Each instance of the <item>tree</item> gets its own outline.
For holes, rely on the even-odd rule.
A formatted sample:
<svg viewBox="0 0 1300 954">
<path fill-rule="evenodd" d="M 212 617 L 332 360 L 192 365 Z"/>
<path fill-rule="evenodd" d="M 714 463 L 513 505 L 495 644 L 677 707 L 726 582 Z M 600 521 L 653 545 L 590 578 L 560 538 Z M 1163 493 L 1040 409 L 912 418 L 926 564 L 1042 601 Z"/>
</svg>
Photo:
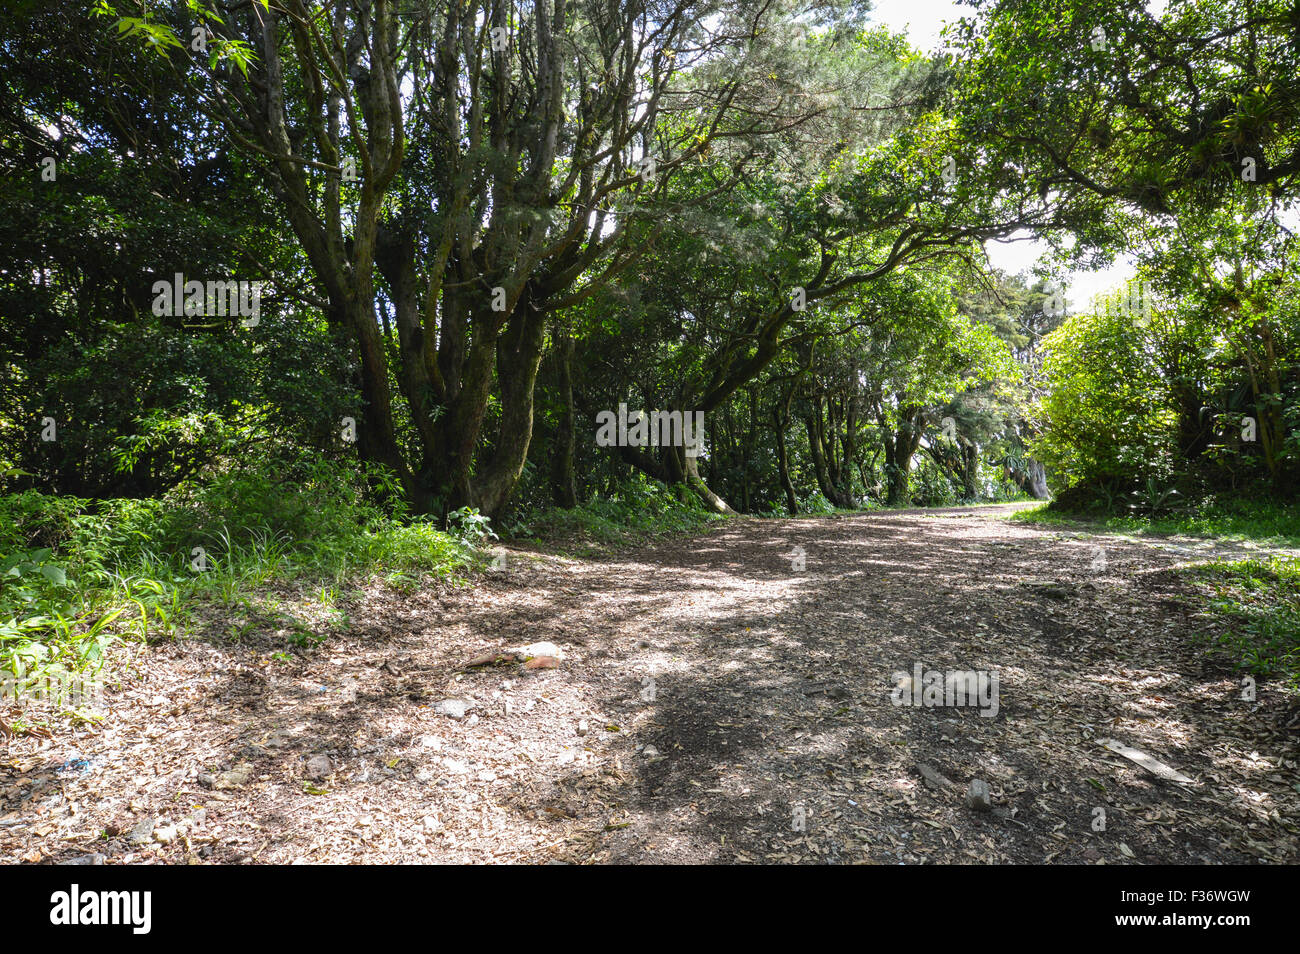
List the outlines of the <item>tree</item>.
<svg viewBox="0 0 1300 954">
<path fill-rule="evenodd" d="M 1296 45 L 1294 5 L 1283 0 L 1201 0 L 1167 5 L 1157 18 L 1143 0 L 1018 0 L 1014 3 L 971 0 L 979 16 L 965 18 L 953 32 L 957 98 L 964 132 L 997 150 L 1020 155 L 1027 183 L 1046 193 L 1081 188 L 1159 217 L 1187 204 L 1209 208 L 1244 182 L 1277 198 L 1293 192 L 1300 169 L 1300 46 Z"/>
<path fill-rule="evenodd" d="M 365 405 L 358 443 L 363 455 L 396 471 L 421 509 L 467 502 L 498 514 L 521 473 L 531 437 L 534 387 L 549 314 L 575 305 L 637 259 L 629 235 L 642 241 L 656 228 L 647 210 L 680 167 L 705 152 L 717 137 L 750 137 L 796 124 L 810 111 L 792 88 L 774 90 L 767 78 L 790 45 L 792 8 L 782 4 L 697 2 L 572 4 L 559 0 L 515 7 L 500 1 L 432 4 L 410 12 L 388 0 L 318 3 L 290 0 L 283 4 L 190 5 L 195 21 L 161 21 L 145 9 L 119 26 L 155 41 L 206 93 L 210 112 L 246 154 L 260 158 L 310 266 L 331 326 L 352 335 Z M 402 453 L 390 378 L 397 380 L 415 438 L 412 455 Z M 375 304 L 382 298 L 392 312 L 396 347 L 384 341 Z M 211 34 L 202 57 L 177 39 L 192 29 Z M 484 438 L 485 419 L 494 387 L 501 406 L 495 434 Z M 724 191 L 739 180 L 743 155 L 713 191 Z M 822 11 L 831 21 L 853 10 L 827 3 Z"/>
</svg>

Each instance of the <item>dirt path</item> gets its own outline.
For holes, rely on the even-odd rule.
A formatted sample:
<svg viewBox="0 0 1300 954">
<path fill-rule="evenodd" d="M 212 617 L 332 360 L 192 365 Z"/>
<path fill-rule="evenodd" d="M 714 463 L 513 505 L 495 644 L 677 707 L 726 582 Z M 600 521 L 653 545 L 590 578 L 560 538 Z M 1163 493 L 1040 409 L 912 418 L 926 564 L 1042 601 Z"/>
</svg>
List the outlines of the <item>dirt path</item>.
<svg viewBox="0 0 1300 954">
<path fill-rule="evenodd" d="M 1244 701 L 1232 671 L 1207 663 L 1189 635 L 1197 628 L 1180 582 L 1161 568 L 1236 548 L 1098 537 L 1007 522 L 996 507 L 796 520 L 731 521 L 711 533 L 592 562 L 511 551 L 504 568 L 476 588 L 402 596 L 378 587 L 352 609 L 352 629 L 287 662 L 271 657 L 285 642 L 269 633 L 240 643 L 194 640 L 144 649 L 123 686 L 109 693 L 109 718 L 47 739 L 15 738 L 0 766 L 0 857 L 60 861 L 99 853 L 109 862 L 593 861 L 616 862 L 1291 862 L 1300 860 L 1296 703 L 1263 684 L 1255 702 Z M 998 675 L 997 708 L 901 706 L 890 700 L 894 672 L 980 670 Z M 528 670 L 514 664 L 460 671 L 478 653 L 550 640 L 565 653 L 559 668 Z M 1098 743 L 1105 737 L 1137 748 L 1194 780 L 1188 785 L 1162 781 Z M 991 811 L 967 808 L 964 792 L 973 777 L 989 783 Z M 439 709 L 444 699 L 468 704 L 461 719 Z M 955 785 L 923 781 L 918 765 Z"/>
</svg>

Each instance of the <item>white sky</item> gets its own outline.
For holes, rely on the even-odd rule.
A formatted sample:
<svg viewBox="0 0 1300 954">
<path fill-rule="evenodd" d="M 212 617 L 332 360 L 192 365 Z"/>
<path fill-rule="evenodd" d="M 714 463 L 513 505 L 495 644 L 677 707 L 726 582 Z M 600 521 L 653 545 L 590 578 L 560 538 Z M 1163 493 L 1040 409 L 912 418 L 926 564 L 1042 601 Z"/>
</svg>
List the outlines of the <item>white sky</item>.
<svg viewBox="0 0 1300 954">
<path fill-rule="evenodd" d="M 940 45 L 940 32 L 944 23 L 971 15 L 972 11 L 953 0 L 875 0 L 871 18 L 896 30 L 905 32 L 913 46 L 927 53 Z M 1123 286 L 1134 273 L 1132 261 L 1124 258 L 1109 268 L 1093 272 L 1076 272 L 1066 278 L 1067 299 L 1074 309 L 1086 307 L 1094 296 Z M 1048 248 L 1038 241 L 1016 241 L 1012 242 L 986 242 L 986 249 L 993 264 L 1002 270 L 1013 273 L 1029 270 Z M 1152 0 L 1147 7 L 1157 14 L 1165 5 L 1163 0 Z"/>
</svg>

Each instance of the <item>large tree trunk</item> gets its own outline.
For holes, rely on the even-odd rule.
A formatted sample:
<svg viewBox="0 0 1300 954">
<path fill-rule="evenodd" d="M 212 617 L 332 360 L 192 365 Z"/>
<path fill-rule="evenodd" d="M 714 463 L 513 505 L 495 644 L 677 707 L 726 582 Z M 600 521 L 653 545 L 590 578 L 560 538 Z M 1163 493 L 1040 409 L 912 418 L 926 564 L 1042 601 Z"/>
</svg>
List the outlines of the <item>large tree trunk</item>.
<svg viewBox="0 0 1300 954">
<path fill-rule="evenodd" d="M 357 429 L 358 449 L 363 459 L 381 464 L 399 477 L 410 496 L 414 496 L 415 488 L 411 473 L 397 445 L 392 418 L 391 398 L 386 365 L 371 298 L 367 297 L 349 303 L 348 310 L 360 357 L 361 387 L 363 403 L 363 420 Z"/>
<path fill-rule="evenodd" d="M 820 417 L 820 408 L 817 402 L 811 402 L 809 412 L 804 420 L 816 477 L 820 491 L 832 505 L 841 509 L 855 509 L 857 504 L 851 497 L 840 489 L 833 480 L 827 463 L 828 455 L 823 436 L 823 429 Z"/>
<path fill-rule="evenodd" d="M 1030 458 L 1027 463 L 1027 489 L 1035 499 L 1046 500 L 1050 495 L 1047 484 L 1044 464 L 1034 459 Z"/>
<path fill-rule="evenodd" d="M 501 406 L 501 418 L 492 456 L 477 476 L 474 489 L 476 503 L 481 512 L 495 519 L 499 519 L 522 473 L 531 441 L 535 385 L 545 340 L 545 318 L 527 295 L 519 306 L 508 330 L 498 341 L 497 367 Z"/>
<path fill-rule="evenodd" d="M 961 446 L 961 477 L 965 499 L 972 500 L 978 496 L 977 478 L 978 474 L 978 447 L 972 442 L 963 442 Z"/>
<path fill-rule="evenodd" d="M 923 428 L 923 418 L 918 414 L 903 416 L 898 430 L 885 441 L 887 479 L 888 480 L 887 503 L 894 506 L 908 502 L 907 497 L 911 462 L 919 445 Z"/>
<path fill-rule="evenodd" d="M 904 502 L 906 498 L 909 472 L 905 467 L 894 463 L 892 453 L 886 452 L 886 463 L 887 489 L 886 501 L 887 505 L 896 506 Z"/>
<path fill-rule="evenodd" d="M 476 337 L 469 349 L 462 373 L 460 388 L 453 399 L 448 401 L 446 412 L 438 420 L 438 451 L 431 457 L 429 483 L 437 488 L 442 499 L 444 512 L 462 507 L 481 505 L 471 484 L 471 478 L 475 457 L 491 391 L 495 358 L 495 335 L 483 333 Z"/>
</svg>

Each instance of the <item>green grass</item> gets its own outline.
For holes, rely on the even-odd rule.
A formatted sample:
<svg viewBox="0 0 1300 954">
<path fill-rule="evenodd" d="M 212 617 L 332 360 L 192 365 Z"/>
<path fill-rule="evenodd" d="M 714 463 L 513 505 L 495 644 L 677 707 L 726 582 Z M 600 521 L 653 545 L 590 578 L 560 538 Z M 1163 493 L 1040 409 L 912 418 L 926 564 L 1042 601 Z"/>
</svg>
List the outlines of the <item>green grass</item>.
<svg viewBox="0 0 1300 954">
<path fill-rule="evenodd" d="M 1160 515 L 1075 513 L 1055 510 L 1048 504 L 1009 515 L 1009 519 L 1054 526 L 1074 526 L 1109 532 L 1171 536 L 1213 537 L 1228 540 L 1247 540 L 1269 546 L 1300 547 L 1300 505 L 1265 502 L 1236 501 L 1200 506 L 1185 512 Z"/>
<path fill-rule="evenodd" d="M 668 488 L 653 482 L 633 480 L 610 496 L 594 500 L 572 509 L 550 508 L 530 515 L 525 519 L 507 526 L 502 534 L 509 539 L 543 544 L 563 552 L 581 556 L 589 556 L 669 535 L 697 532 L 726 517 L 706 509 L 685 487 Z"/>
<path fill-rule="evenodd" d="M 36 679 L 54 679 L 101 668 L 108 646 L 123 639 L 170 638 L 191 632 L 196 623 L 229 618 L 228 637 L 239 641 L 251 630 L 284 634 L 280 651 L 304 651 L 319 642 L 318 633 L 347 618 L 337 606 L 340 589 L 346 581 L 376 577 L 397 588 L 414 588 L 433 578 L 456 580 L 486 560 L 481 549 L 486 529 L 470 516 L 448 534 L 427 520 L 387 512 L 366 501 L 362 476 L 331 465 L 314 467 L 294 481 L 277 480 L 257 472 L 228 475 L 179 489 L 160 500 L 88 500 L 29 492 L 0 496 L 0 675 L 19 690 Z M 281 606 L 270 592 L 279 588 L 299 593 L 292 607 Z"/>
<path fill-rule="evenodd" d="M 1256 676 L 1279 679 L 1292 689 L 1300 688 L 1300 560 L 1280 557 L 1270 559 L 1212 563 L 1186 569 L 1182 575 L 1203 588 L 1208 602 L 1207 612 L 1212 621 L 1204 635 L 1213 653 L 1226 655 L 1240 668 Z"/>
</svg>

